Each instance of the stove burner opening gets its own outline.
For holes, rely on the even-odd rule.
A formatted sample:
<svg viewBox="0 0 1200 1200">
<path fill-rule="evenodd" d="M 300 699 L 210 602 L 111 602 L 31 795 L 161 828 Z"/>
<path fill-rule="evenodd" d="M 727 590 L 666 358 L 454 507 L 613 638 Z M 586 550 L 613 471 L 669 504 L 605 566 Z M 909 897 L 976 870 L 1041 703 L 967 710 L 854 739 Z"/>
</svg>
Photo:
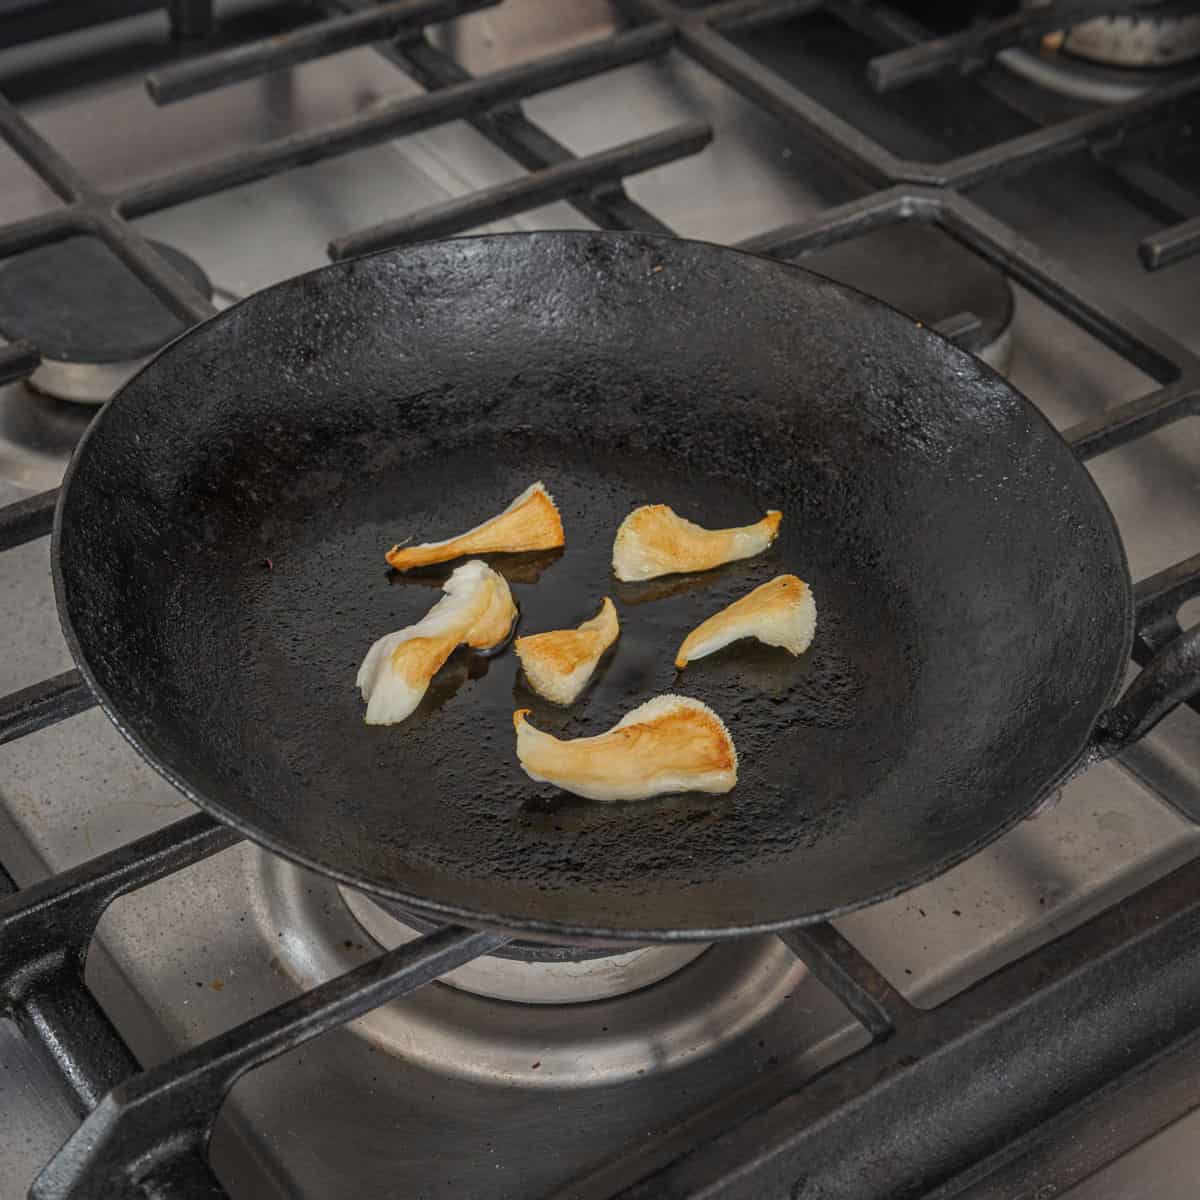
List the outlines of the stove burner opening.
<svg viewBox="0 0 1200 1200">
<path fill-rule="evenodd" d="M 808 975 L 807 968 L 778 937 L 762 936 L 706 945 L 627 947 L 552 947 L 522 942 L 503 947 L 510 957 L 488 956 L 361 1017 L 348 1028 L 379 1051 L 438 1076 L 484 1084 L 552 1092 L 630 1082 L 723 1054 L 764 1058 L 782 1028 L 797 1018 L 791 1000 Z M 412 914 L 392 915 L 375 899 L 300 868 L 262 849 L 246 858 L 246 879 L 257 921 L 276 949 L 272 967 L 305 990 L 344 973 L 385 950 L 419 936 Z M 477 967 L 481 976 L 462 975 Z"/>
</svg>

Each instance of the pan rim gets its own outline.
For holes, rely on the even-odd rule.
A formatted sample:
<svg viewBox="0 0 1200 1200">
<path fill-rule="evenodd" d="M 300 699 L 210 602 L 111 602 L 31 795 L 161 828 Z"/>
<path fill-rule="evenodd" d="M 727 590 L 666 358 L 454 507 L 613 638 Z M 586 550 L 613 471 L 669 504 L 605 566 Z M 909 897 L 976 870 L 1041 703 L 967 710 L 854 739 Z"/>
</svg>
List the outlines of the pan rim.
<svg viewBox="0 0 1200 1200">
<path fill-rule="evenodd" d="M 820 279 L 823 284 L 858 296 L 911 322 L 912 318 L 877 298 L 792 262 L 703 240 L 620 231 L 586 230 L 548 230 L 433 239 L 351 258 L 293 276 L 258 291 L 180 334 L 156 353 L 100 409 L 77 444 L 60 485 L 51 532 L 51 570 L 57 615 L 71 657 L 102 711 L 139 756 L 190 802 L 258 845 L 302 867 L 370 895 L 379 896 L 433 918 L 482 929 L 516 933 L 546 941 L 654 943 L 709 942 L 781 932 L 826 921 L 881 903 L 943 875 L 1010 831 L 1084 766 L 1098 721 L 1119 693 L 1130 657 L 1134 635 L 1133 587 L 1124 546 L 1115 517 L 1093 477 L 1041 410 L 1017 388 L 987 364 L 930 329 L 921 326 L 921 334 L 942 341 L 949 351 L 1000 380 L 1022 406 L 1030 420 L 1058 440 L 1082 474 L 1081 484 L 1098 502 L 1123 591 L 1123 639 L 1102 704 L 1066 764 L 1035 793 L 981 836 L 888 887 L 837 906 L 780 919 L 718 926 L 617 928 L 541 918 L 498 915 L 362 880 L 351 873 L 324 863 L 265 833 L 193 787 L 147 746 L 125 722 L 107 690 L 98 682 L 70 617 L 70 601 L 60 553 L 63 520 L 75 476 L 94 435 L 102 428 L 112 406 L 159 357 L 215 320 L 231 319 L 243 305 L 266 293 L 297 286 L 300 281 L 320 272 L 344 270 L 363 260 L 402 256 L 426 246 L 456 242 L 530 242 L 546 239 L 594 239 L 692 245 L 769 263 L 774 268 L 795 271 Z"/>
</svg>

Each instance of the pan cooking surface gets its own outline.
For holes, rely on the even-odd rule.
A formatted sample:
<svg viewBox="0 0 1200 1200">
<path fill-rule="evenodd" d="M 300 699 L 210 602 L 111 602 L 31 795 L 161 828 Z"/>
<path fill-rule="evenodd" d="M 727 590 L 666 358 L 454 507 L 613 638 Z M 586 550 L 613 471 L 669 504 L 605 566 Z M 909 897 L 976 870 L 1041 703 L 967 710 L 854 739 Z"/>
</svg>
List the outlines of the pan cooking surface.
<svg viewBox="0 0 1200 1200">
<path fill-rule="evenodd" d="M 501 459 L 489 448 L 466 449 L 435 465 L 388 469 L 349 492 L 333 520 L 279 529 L 223 550 L 245 567 L 240 580 L 221 570 L 213 608 L 230 585 L 245 590 L 237 621 L 220 632 L 181 622 L 182 636 L 198 640 L 181 662 L 213 652 L 219 664 L 237 660 L 242 684 L 210 719 L 250 762 L 266 744 L 262 767 L 298 798 L 285 823 L 303 822 L 317 834 L 351 808 L 372 825 L 365 845 L 378 847 L 377 871 L 395 854 L 462 879 L 497 879 L 570 888 L 614 887 L 638 893 L 651 877 L 693 884 L 817 842 L 844 819 L 850 797 L 868 792 L 909 740 L 912 648 L 900 605 L 887 609 L 880 589 L 855 579 L 828 551 L 787 528 L 770 553 L 709 574 L 622 585 L 610 574 L 611 543 L 619 519 L 636 504 L 659 499 L 710 525 L 754 521 L 762 510 L 746 492 L 716 480 L 711 486 L 672 472 L 671 462 L 653 458 L 596 464 L 564 444 L 542 443 Z M 461 648 L 440 674 L 417 713 L 398 727 L 367 727 L 353 678 L 373 638 L 419 619 L 435 600 L 451 566 L 413 576 L 386 571 L 381 555 L 397 534 L 446 536 L 497 510 L 534 478 L 544 478 L 561 507 L 568 538 L 565 552 L 489 558 L 512 584 L 524 632 L 561 628 L 593 615 L 603 594 L 613 595 L 623 623 L 621 637 L 580 702 L 565 710 L 540 699 L 521 682 L 515 653 L 489 662 Z M 740 784 L 728 797 L 691 796 L 609 806 L 575 799 L 527 779 L 515 759 L 512 710 L 532 706 L 536 725 L 567 738 L 602 732 L 642 700 L 673 690 L 705 700 L 726 719 L 741 756 Z M 812 581 L 822 613 L 818 639 L 802 659 L 747 642 L 676 673 L 671 658 L 686 632 L 711 612 L 781 571 L 795 568 Z M 855 750 L 867 736 L 877 749 L 869 759 Z"/>
<path fill-rule="evenodd" d="M 94 426 L 69 480 L 55 546 L 60 599 L 73 649 L 111 714 L 150 759 L 203 804 L 265 844 L 355 884 L 434 912 L 556 936 L 701 937 L 815 918 L 887 894 L 947 866 L 1016 821 L 1076 758 L 1124 663 L 1130 590 L 1112 520 L 1086 474 L 1036 412 L 988 370 L 871 300 L 793 269 L 709 246 L 637 237 L 563 234 L 444 242 L 337 266 L 261 294 L 182 339 L 133 382 Z M 526 689 L 511 651 L 490 662 L 460 647 L 411 719 L 396 727 L 366 728 L 353 677 L 372 640 L 422 617 L 454 564 L 396 576 L 382 558 L 393 541 L 448 538 L 492 515 L 539 477 L 561 505 L 568 542 L 563 552 L 490 558 L 510 579 L 526 633 L 579 624 L 612 595 L 622 632 L 582 699 L 564 711 Z M 515 760 L 512 709 L 531 706 L 537 727 L 568 737 L 602 733 L 639 702 L 668 690 L 705 700 L 725 719 L 740 753 L 739 785 L 728 796 L 693 795 L 606 806 L 528 781 Z M 611 576 L 611 538 L 628 510 L 657 501 L 708 527 L 752 522 L 770 506 L 784 510 L 781 537 L 765 555 L 704 574 L 622 585 Z M 743 641 L 676 673 L 671 659 L 685 633 L 722 606 L 784 570 L 812 584 L 819 613 L 815 643 L 803 657 Z"/>
</svg>

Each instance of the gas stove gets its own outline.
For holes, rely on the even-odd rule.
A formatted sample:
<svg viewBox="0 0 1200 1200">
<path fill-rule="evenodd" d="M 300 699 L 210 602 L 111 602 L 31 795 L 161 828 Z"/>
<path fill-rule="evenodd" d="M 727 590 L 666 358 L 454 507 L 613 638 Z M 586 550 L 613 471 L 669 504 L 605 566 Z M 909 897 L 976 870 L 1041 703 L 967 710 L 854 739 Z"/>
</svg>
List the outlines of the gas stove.
<svg viewBox="0 0 1200 1200">
<path fill-rule="evenodd" d="M 784 1197 L 1193 1195 L 1200 997 L 1200 723 L 1184 706 L 1134 749 L 1068 784 L 1057 803 L 940 879 L 828 926 L 709 947 L 552 947 L 433 927 L 255 848 L 198 813 L 135 755 L 91 701 L 72 666 L 55 617 L 46 538 L 58 479 L 98 403 L 187 325 L 258 289 L 352 253 L 458 232 L 602 226 L 677 233 L 794 259 L 883 298 L 1001 368 L 1085 457 L 1118 520 L 1147 624 L 1138 662 L 1200 611 L 1200 437 L 1193 421 L 1200 385 L 1200 163 L 1194 133 L 1200 72 L 1129 71 L 1119 96 L 1055 92 L 1030 61 L 1062 67 L 1052 5 L 930 35 L 897 9 L 837 0 L 736 0 L 704 6 L 645 0 L 271 4 L 169 4 L 32 4 L 0 15 L 0 372 L 0 582 L 7 616 L 0 647 L 0 978 L 7 1016 L 0 1020 L 0 1194 L 41 1196 Z"/>
</svg>

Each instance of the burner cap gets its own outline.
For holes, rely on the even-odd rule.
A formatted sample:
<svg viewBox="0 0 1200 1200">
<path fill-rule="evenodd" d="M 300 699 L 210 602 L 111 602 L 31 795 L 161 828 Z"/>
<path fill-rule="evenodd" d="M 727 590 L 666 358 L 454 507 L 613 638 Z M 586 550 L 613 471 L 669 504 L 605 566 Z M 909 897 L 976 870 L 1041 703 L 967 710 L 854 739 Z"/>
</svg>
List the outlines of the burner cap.
<svg viewBox="0 0 1200 1200">
<path fill-rule="evenodd" d="M 86 364 L 130 363 L 147 357 L 190 326 L 174 315 L 101 240 L 79 235 L 0 261 L 0 331 L 8 340 L 29 339 L 48 360 Z M 212 286 L 202 269 L 184 254 L 155 241 L 154 248 L 205 295 L 212 297 Z"/>
</svg>

